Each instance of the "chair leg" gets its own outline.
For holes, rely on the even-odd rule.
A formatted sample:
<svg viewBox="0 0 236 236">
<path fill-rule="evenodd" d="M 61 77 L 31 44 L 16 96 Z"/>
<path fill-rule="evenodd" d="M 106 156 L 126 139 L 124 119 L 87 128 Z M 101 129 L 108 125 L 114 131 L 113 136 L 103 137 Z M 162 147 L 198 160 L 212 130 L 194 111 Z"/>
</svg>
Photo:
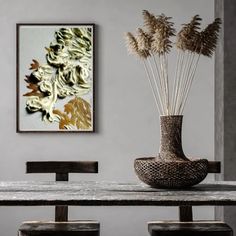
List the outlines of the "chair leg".
<svg viewBox="0 0 236 236">
<path fill-rule="evenodd" d="M 189 222 L 193 221 L 193 215 L 192 206 L 179 206 L 179 220 L 182 222 Z"/>
</svg>

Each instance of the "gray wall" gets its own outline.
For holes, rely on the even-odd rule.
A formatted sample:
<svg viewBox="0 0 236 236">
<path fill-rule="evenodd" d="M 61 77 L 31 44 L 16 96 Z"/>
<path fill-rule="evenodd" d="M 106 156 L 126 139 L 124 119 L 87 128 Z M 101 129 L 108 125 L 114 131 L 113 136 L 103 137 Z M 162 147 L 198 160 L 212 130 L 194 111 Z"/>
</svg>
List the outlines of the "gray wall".
<svg viewBox="0 0 236 236">
<path fill-rule="evenodd" d="M 50 175 L 25 175 L 25 161 L 30 160 L 99 160 L 100 173 L 96 176 L 92 175 L 72 176 L 72 180 L 83 179 L 130 181 L 137 181 L 133 168 L 133 161 L 135 157 L 153 155 L 158 148 L 159 138 L 159 126 L 154 104 L 143 69 L 137 60 L 127 55 L 123 40 L 123 32 L 135 29 L 141 22 L 141 10 L 147 9 L 158 14 L 163 12 L 173 17 L 179 26 L 195 14 L 200 14 L 204 19 L 204 23 L 212 20 L 214 15 L 214 0 L 171 0 L 76 0 L 43 0 L 39 1 L 25 0 L 0 0 L 0 25 L 1 33 L 0 40 L 1 92 L 0 107 L 1 111 L 0 134 L 1 155 L 0 162 L 0 180 L 25 180 L 36 179 L 40 180 L 53 179 Z M 17 134 L 15 124 L 16 111 L 15 102 L 16 95 L 15 74 L 15 24 L 20 22 L 45 22 L 62 23 L 93 22 L 97 24 L 97 54 L 96 58 L 97 64 L 96 84 L 97 84 L 96 108 L 97 134 Z M 183 145 L 187 155 L 203 157 L 213 160 L 214 152 L 214 60 L 203 58 L 200 62 L 195 83 L 185 113 L 183 135 Z M 79 207 L 71 209 L 71 218 L 92 218 L 100 220 L 102 224 L 102 236 L 130 235 L 141 236 L 148 235 L 146 224 L 147 220 L 164 219 L 177 219 L 177 209 L 173 208 L 133 207 Z M 53 215 L 53 210 L 45 207 L 0 207 L 0 228 L 5 236 L 16 235 L 17 228 L 21 221 L 29 219 L 50 219 Z M 200 208 L 196 212 L 196 217 L 206 219 L 213 218 L 213 208 Z"/>
<path fill-rule="evenodd" d="M 235 16 L 236 12 L 236 2 L 232 0 L 220 1 L 222 0 L 215 0 L 215 12 L 217 17 L 221 17 L 223 20 L 223 31 L 218 49 L 216 53 L 216 58 L 215 71 L 216 75 L 215 80 L 216 85 L 215 96 L 215 130 L 216 138 L 215 153 L 216 159 L 221 161 L 223 165 L 221 179 L 228 180 L 236 180 L 235 169 L 236 165 L 236 161 L 235 157 L 236 153 L 236 125 L 235 121 L 236 117 L 236 77 L 235 73 L 236 61 L 236 43 L 235 39 L 236 35 L 236 20 Z M 229 225 L 233 227 L 234 233 L 236 230 L 236 224 L 235 220 L 236 214 L 236 206 L 230 207 L 218 208 L 215 215 L 219 218 L 224 218 Z"/>
</svg>

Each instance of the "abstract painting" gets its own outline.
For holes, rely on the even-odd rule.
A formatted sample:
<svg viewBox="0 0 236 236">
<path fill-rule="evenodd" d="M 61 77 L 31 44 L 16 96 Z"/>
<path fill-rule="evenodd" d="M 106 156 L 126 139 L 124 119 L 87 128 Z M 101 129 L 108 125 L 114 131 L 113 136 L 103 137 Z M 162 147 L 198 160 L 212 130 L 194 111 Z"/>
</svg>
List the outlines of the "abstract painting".
<svg viewBox="0 0 236 236">
<path fill-rule="evenodd" d="M 94 24 L 17 24 L 17 132 L 94 132 Z"/>
</svg>

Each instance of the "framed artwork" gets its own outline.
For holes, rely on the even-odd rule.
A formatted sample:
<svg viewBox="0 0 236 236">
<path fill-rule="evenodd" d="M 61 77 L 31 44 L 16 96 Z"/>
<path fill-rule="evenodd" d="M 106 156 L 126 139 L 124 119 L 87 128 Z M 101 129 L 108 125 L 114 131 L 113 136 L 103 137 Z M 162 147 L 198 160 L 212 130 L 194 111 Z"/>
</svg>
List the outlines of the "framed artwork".
<svg viewBox="0 0 236 236">
<path fill-rule="evenodd" d="M 17 132 L 94 132 L 94 61 L 95 57 L 94 42 L 94 24 L 17 24 Z"/>
</svg>

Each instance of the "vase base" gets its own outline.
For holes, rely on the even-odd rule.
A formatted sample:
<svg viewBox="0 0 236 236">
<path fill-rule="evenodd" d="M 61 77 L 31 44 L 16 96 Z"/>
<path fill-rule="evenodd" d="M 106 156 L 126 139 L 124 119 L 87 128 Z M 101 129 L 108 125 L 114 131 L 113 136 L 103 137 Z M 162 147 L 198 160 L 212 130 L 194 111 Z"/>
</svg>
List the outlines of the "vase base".
<svg viewBox="0 0 236 236">
<path fill-rule="evenodd" d="M 204 180 L 207 175 L 208 171 L 208 160 L 204 159 L 189 160 L 167 161 L 160 160 L 154 157 L 148 157 L 144 158 L 139 158 L 135 160 L 134 165 L 135 171 L 139 179 L 143 182 L 155 188 L 170 188 L 174 189 L 185 188 L 190 187 L 199 183 Z"/>
</svg>

